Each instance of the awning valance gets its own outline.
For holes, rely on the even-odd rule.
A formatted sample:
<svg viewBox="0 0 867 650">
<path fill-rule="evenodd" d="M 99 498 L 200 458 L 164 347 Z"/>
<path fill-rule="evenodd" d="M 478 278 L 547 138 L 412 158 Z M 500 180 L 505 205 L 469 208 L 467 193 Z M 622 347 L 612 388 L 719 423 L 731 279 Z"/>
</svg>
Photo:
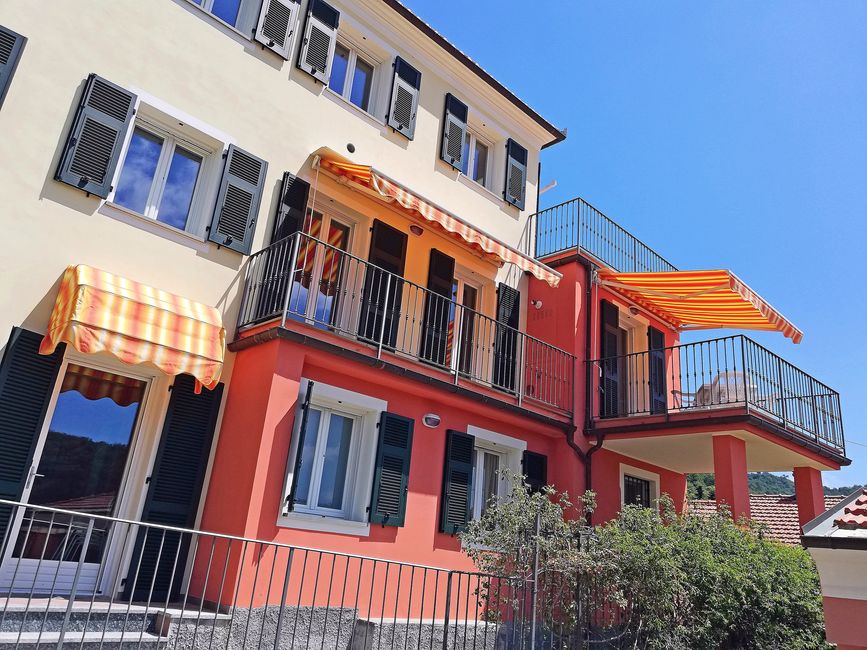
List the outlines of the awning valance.
<svg viewBox="0 0 867 650">
<path fill-rule="evenodd" d="M 726 270 L 688 271 L 645 273 L 619 273 L 605 269 L 598 271 L 599 283 L 619 293 L 678 329 L 699 329 L 728 328 L 779 331 L 796 343 L 800 342 L 803 335 L 801 331 L 731 272 Z"/>
<path fill-rule="evenodd" d="M 82 353 L 108 352 L 127 364 L 150 363 L 169 375 L 189 373 L 203 386 L 213 388 L 218 384 L 222 369 L 225 345 L 225 333 L 219 311 L 212 307 L 84 265 L 69 266 L 63 276 L 46 334 L 40 346 L 40 354 L 51 354 L 60 342 L 66 342 Z"/>
<path fill-rule="evenodd" d="M 354 164 L 324 156 L 319 161 L 323 168 L 365 189 L 372 190 L 380 199 L 395 204 L 415 217 L 419 216 L 428 222 L 457 237 L 484 253 L 502 262 L 510 263 L 552 286 L 557 286 L 561 277 L 559 273 L 512 247 L 479 230 L 458 217 L 439 207 L 369 166 Z"/>
</svg>

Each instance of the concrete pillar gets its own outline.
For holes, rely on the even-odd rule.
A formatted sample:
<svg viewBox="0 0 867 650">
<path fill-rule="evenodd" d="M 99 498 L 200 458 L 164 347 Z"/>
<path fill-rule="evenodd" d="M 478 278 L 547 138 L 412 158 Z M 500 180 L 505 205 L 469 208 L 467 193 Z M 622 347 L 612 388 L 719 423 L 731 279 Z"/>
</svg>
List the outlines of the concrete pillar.
<svg viewBox="0 0 867 650">
<path fill-rule="evenodd" d="M 818 469 L 811 467 L 794 467 L 794 473 L 795 491 L 798 510 L 799 522 L 801 527 L 825 511 L 824 496 L 821 473 Z"/>
<path fill-rule="evenodd" d="M 737 520 L 743 517 L 750 518 L 750 512 L 748 479 L 745 441 L 730 435 L 719 435 L 713 437 L 713 452 L 716 501 L 718 505 L 726 504 L 730 508 L 733 518 Z"/>
</svg>

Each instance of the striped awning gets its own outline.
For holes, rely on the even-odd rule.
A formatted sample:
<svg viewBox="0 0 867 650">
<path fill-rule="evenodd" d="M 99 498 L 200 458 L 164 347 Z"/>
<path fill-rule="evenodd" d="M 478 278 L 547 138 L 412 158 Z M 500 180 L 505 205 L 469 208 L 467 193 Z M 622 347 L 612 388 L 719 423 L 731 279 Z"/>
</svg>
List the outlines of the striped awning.
<svg viewBox="0 0 867 650">
<path fill-rule="evenodd" d="M 222 369 L 225 345 L 225 333 L 219 311 L 212 307 L 84 265 L 75 265 L 67 268 L 63 276 L 46 334 L 40 346 L 40 354 L 51 354 L 60 342 L 66 342 L 82 353 L 108 352 L 127 364 L 150 363 L 169 375 L 188 373 L 201 385 L 212 389 L 218 384 Z"/>
<path fill-rule="evenodd" d="M 383 200 L 395 204 L 415 217 L 421 216 L 425 221 L 462 240 L 476 249 L 502 263 L 510 263 L 556 288 L 562 276 L 557 272 L 516 249 L 477 229 L 465 221 L 430 202 L 369 166 L 354 164 L 332 158 L 322 157 L 320 162 L 321 166 L 336 175 L 340 176 L 365 189 L 371 190 Z"/>
<path fill-rule="evenodd" d="M 678 329 L 703 329 L 726 328 L 778 331 L 798 344 L 802 338 L 802 332 L 730 271 L 720 270 L 643 273 L 619 273 L 605 269 L 598 271 L 599 283 L 617 292 Z"/>
</svg>

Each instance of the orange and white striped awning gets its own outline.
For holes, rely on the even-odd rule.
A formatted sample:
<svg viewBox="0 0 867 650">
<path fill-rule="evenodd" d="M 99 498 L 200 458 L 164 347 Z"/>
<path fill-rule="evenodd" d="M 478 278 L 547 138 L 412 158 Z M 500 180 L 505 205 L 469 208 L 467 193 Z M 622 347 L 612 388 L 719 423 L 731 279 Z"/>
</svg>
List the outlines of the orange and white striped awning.
<svg viewBox="0 0 867 650">
<path fill-rule="evenodd" d="M 51 354 L 60 342 L 66 342 L 82 353 L 108 352 L 127 364 L 150 363 L 169 375 L 187 373 L 195 377 L 199 384 L 209 388 L 217 387 L 222 370 L 225 345 L 225 332 L 219 311 L 215 308 L 84 265 L 75 265 L 67 268 L 63 276 L 46 334 L 40 346 L 40 354 Z"/>
<path fill-rule="evenodd" d="M 731 272 L 727 270 L 688 271 L 644 273 L 619 273 L 605 269 L 598 271 L 598 279 L 601 285 L 610 288 L 678 329 L 701 329 L 728 328 L 779 331 L 796 343 L 801 341 L 803 334 L 799 329 Z"/>
<path fill-rule="evenodd" d="M 359 165 L 336 159 L 323 156 L 320 160 L 320 165 L 331 173 L 344 178 L 362 188 L 373 191 L 380 199 L 395 204 L 415 218 L 419 216 L 429 223 L 452 235 L 457 237 L 478 250 L 502 263 L 510 263 L 555 287 L 559 284 L 561 274 L 514 248 L 479 230 L 458 217 L 439 207 L 367 165 Z"/>
</svg>

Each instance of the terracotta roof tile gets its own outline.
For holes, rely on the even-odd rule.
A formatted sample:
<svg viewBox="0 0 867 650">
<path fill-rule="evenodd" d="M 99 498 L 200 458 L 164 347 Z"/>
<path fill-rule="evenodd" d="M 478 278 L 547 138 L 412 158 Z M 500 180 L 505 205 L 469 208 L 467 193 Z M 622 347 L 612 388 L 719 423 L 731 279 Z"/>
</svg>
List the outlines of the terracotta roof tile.
<svg viewBox="0 0 867 650">
<path fill-rule="evenodd" d="M 798 515 L 796 499 L 794 495 L 784 495 L 754 494 L 750 497 L 751 518 L 755 523 L 765 526 L 765 537 L 790 545 L 799 545 L 801 533 Z M 691 513 L 702 515 L 708 515 L 716 512 L 716 502 L 712 500 L 698 500 L 689 502 L 689 509 Z M 830 509 L 844 497 L 825 495 L 825 510 Z"/>
<path fill-rule="evenodd" d="M 848 529 L 867 529 L 867 489 L 863 489 L 861 495 L 851 504 L 845 507 L 842 515 L 838 517 L 834 520 L 834 525 L 839 528 Z"/>
</svg>

